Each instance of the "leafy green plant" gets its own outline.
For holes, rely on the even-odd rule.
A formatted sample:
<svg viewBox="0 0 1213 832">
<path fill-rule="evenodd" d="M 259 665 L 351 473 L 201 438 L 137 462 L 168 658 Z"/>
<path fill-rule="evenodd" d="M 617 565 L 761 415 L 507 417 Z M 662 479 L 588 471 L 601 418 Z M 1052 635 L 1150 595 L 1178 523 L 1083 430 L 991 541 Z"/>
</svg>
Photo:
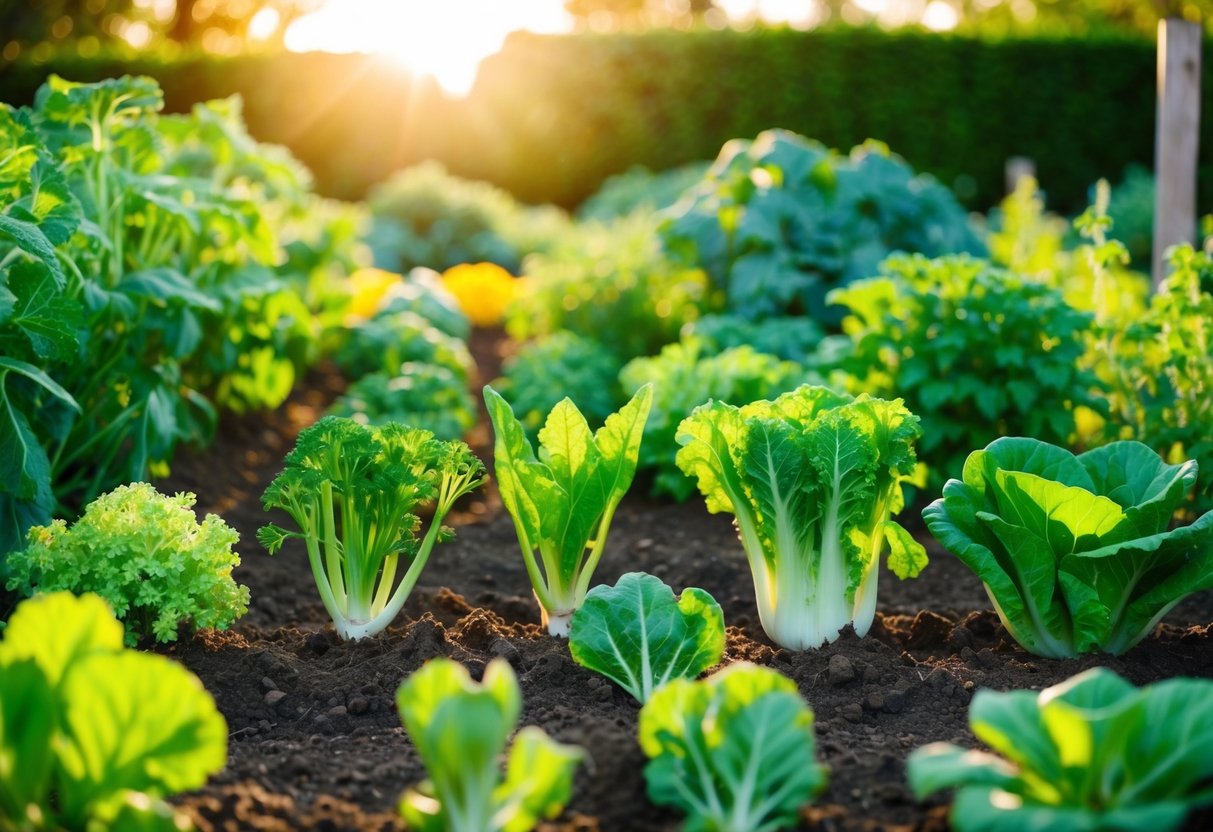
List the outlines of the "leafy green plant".
<svg viewBox="0 0 1213 832">
<path fill-rule="evenodd" d="M 466 386 L 466 381 L 445 366 L 425 363 L 407 362 L 398 367 L 397 374 L 371 373 L 354 382 L 329 410 L 332 415 L 349 417 L 362 424 L 382 425 L 392 421 L 429 431 L 440 440 L 461 439 L 476 422 L 475 404 Z"/>
<path fill-rule="evenodd" d="M 579 225 L 548 253 L 527 258 L 517 298 L 507 316 L 507 331 L 519 342 L 568 330 L 603 343 L 621 363 L 634 357 L 655 354 L 663 345 L 676 341 L 684 324 L 696 318 L 707 301 L 706 280 L 702 271 L 673 263 L 662 251 L 656 235 L 657 220 L 652 215 L 636 215 L 609 224 L 587 223 Z"/>
<path fill-rule="evenodd" d="M 709 593 L 699 588 L 686 588 L 679 597 L 659 578 L 643 573 L 632 572 L 623 574 L 614 587 L 599 586 L 589 591 L 583 603 L 573 614 L 569 636 L 569 648 L 574 661 L 611 679 L 643 704 L 663 685 L 674 679 L 695 677 L 720 661 L 725 648 L 725 628 L 722 610 Z"/>
<path fill-rule="evenodd" d="M 933 256 L 962 251 L 981 252 L 982 245 L 969 226 L 966 214 L 950 192 L 926 175 L 917 175 L 882 144 L 870 141 L 843 156 L 814 141 L 784 130 L 767 130 L 752 141 L 736 139 L 727 143 L 701 183 L 670 211 L 660 233 L 666 250 L 681 262 L 703 268 L 725 298 L 725 310 L 753 320 L 789 314 L 807 315 L 825 324 L 836 325 L 841 315 L 827 307 L 827 291 L 873 274 L 878 264 L 896 249 Z"/>
<path fill-rule="evenodd" d="M 1168 465 L 1146 445 L 1133 441 L 1116 442 L 1076 456 L 1063 449 L 1029 438 L 1003 438 L 968 456 L 962 480 L 949 480 L 942 496 L 922 512 L 933 535 L 981 578 L 1008 632 L 1030 653 L 1056 658 L 1098 651 L 1121 654 L 1147 636 L 1166 612 L 1190 592 L 1213 587 L 1213 513 L 1203 515 L 1192 525 L 1171 529 L 1171 518 L 1196 481 L 1196 462 Z"/>
<path fill-rule="evenodd" d="M 923 422 L 922 453 L 931 463 L 933 482 L 940 484 L 948 473 L 958 471 L 968 451 L 1005 435 L 1025 435 L 1063 444 L 1075 433 L 1075 408 L 1103 409 L 1095 375 L 1079 366 L 1092 316 L 1069 307 L 1057 290 L 963 255 L 930 260 L 919 255 L 894 257 L 882 264 L 880 277 L 862 281 L 831 295 L 832 300 L 850 310 L 843 326 L 853 342 L 853 354 L 847 362 L 859 388 L 874 395 L 900 395 Z"/>
<path fill-rule="evenodd" d="M 539 433 L 538 456 L 508 403 L 490 385 L 484 388 L 485 403 L 494 429 L 495 472 L 502 501 L 512 518 L 533 589 L 540 606 L 542 622 L 552 635 L 568 635 L 571 616 L 584 602 L 593 574 L 604 551 L 611 520 L 634 477 L 643 429 L 652 400 L 652 387 L 646 384 L 617 412 L 607 417 L 602 427 L 593 433 L 576 405 L 567 398 L 556 404 Z"/>
<path fill-rule="evenodd" d="M 777 317 L 755 322 L 738 315 L 728 314 L 709 314 L 684 326 L 683 337 L 691 336 L 703 342 L 705 354 L 715 355 L 737 347 L 750 347 L 756 352 L 803 364 L 811 359 L 825 337 L 823 330 L 815 321 L 806 317 Z"/>
<path fill-rule="evenodd" d="M 113 829 L 173 832 L 193 827 L 162 798 L 198 788 L 227 762 L 227 727 L 214 702 L 194 675 L 166 657 L 123 649 L 123 630 L 99 596 L 54 592 L 22 602 L 11 617 L 0 646 L 0 823 L 12 830 L 80 830 Z"/>
<path fill-rule="evenodd" d="M 380 314 L 350 327 L 345 341 L 334 353 L 333 360 L 350 378 L 359 379 L 372 373 L 383 373 L 390 377 L 398 376 L 401 365 L 407 362 L 438 365 L 457 375 L 466 383 L 474 363 L 466 344 L 462 339 L 442 331 L 416 312 L 408 309 Z"/>
<path fill-rule="evenodd" d="M 711 513 L 732 512 L 753 576 L 760 620 L 767 635 L 778 644 L 795 650 L 816 647 L 835 639 L 848 623 L 860 637 L 866 634 L 874 617 L 879 558 L 887 538 L 891 550 L 888 565 L 899 578 L 915 577 L 927 563 L 926 551 L 891 517 L 903 507 L 902 482 L 915 472 L 914 443 L 921 433 L 917 420 L 899 400 L 890 401 L 835 393 L 826 388 L 805 385 L 772 401 L 757 401 L 741 408 L 716 401 L 699 406 L 679 427 L 677 464 L 687 475 L 695 478 Z"/>
<path fill-rule="evenodd" d="M 795 826 L 799 809 L 825 788 L 826 769 L 817 762 L 812 710 L 803 702 L 794 683 L 774 670 L 739 662 L 702 681 L 675 680 L 656 691 L 640 712 L 639 737 L 642 750 L 650 759 L 644 770 L 650 800 L 657 804 L 672 806 L 687 814 L 686 830 L 733 832 L 768 832 Z"/>
<path fill-rule="evenodd" d="M 406 793 L 399 808 L 410 828 L 428 832 L 529 832 L 540 820 L 555 818 L 570 798 L 573 774 L 583 755 L 579 748 L 554 742 L 539 727 L 529 726 L 518 732 L 510 749 L 503 779 L 499 761 L 520 714 L 521 694 L 514 674 L 507 661 L 498 658 L 487 664 L 482 683 L 474 683 L 463 665 L 448 659 L 433 659 L 412 675 L 398 689 L 397 702 L 402 721 L 430 776 L 418 789 Z"/>
<path fill-rule="evenodd" d="M 209 514 L 200 524 L 192 509 L 196 497 L 188 492 L 167 497 L 145 482 L 120 487 L 94 500 L 70 527 L 61 519 L 29 529 L 26 548 L 10 554 L 8 588 L 24 595 L 66 590 L 79 594 L 91 592 L 105 599 L 125 625 L 127 642 L 132 646 L 141 638 L 165 642 L 176 641 L 180 625 L 225 629 L 248 611 L 249 589 L 234 582 L 231 572 L 241 559 L 232 549 L 240 536 L 217 515 Z"/>
<path fill-rule="evenodd" d="M 654 403 L 650 419 L 646 424 L 639 465 L 644 469 L 655 469 L 652 493 L 668 495 L 679 501 L 685 501 L 694 491 L 694 485 L 681 472 L 675 462 L 679 447 L 675 437 L 679 424 L 699 405 L 712 400 L 742 405 L 791 390 L 812 378 L 801 365 L 757 352 L 750 346 L 738 346 L 713 355 L 699 338 L 687 338 L 663 348 L 658 356 L 632 359 L 620 372 L 620 384 L 628 390 L 646 383 L 654 384 Z"/>
<path fill-rule="evenodd" d="M 418 267 L 410 271 L 406 277 L 391 287 L 384 298 L 378 314 L 388 316 L 404 311 L 413 312 L 441 331 L 466 343 L 471 334 L 471 323 L 460 307 L 457 300 L 444 286 L 440 274 L 432 269 Z"/>
<path fill-rule="evenodd" d="M 322 601 L 342 639 L 360 639 L 383 631 L 399 613 L 437 542 L 453 538 L 453 531 L 441 524 L 457 500 L 485 482 L 483 465 L 463 442 L 436 440 L 430 432 L 392 422 L 378 427 L 362 425 L 349 418 L 327 416 L 301 432 L 283 470 L 267 488 L 262 498 L 264 507 L 284 509 L 299 526 L 296 533 L 271 524 L 259 529 L 258 539 L 272 555 L 291 537 L 303 540 Z M 415 512 L 432 503 L 433 515 L 423 540 L 416 537 L 422 522 Z M 393 586 L 401 559 L 408 566 L 398 585 Z"/>
<path fill-rule="evenodd" d="M 1213 682 L 1184 678 L 1170 679 L 1139 689 L 1108 669 L 1095 667 L 1043 691 L 978 691 L 970 707 L 970 725 L 975 736 L 993 750 L 993 754 L 939 742 L 916 750 L 908 759 L 908 778 L 919 799 L 946 788 L 957 788 L 951 814 L 952 827 L 959 832 L 1062 829 L 1089 832 L 1100 830 L 1179 830 L 1189 810 L 1213 802 L 1213 758 L 1207 752 L 1213 737 Z"/>
<path fill-rule="evenodd" d="M 700 182 L 711 165 L 706 160 L 686 163 L 660 172 L 653 172 L 642 166 L 635 166 L 624 172 L 607 178 L 595 193 L 585 200 L 578 208 L 577 215 L 580 220 L 604 222 L 634 214 L 650 213 L 668 208 L 676 203 L 683 193 Z"/>
<path fill-rule="evenodd" d="M 506 359 L 503 365 L 503 377 L 493 382 L 494 387 L 517 414 L 529 438 L 534 438 L 548 413 L 566 396 L 575 401 L 590 425 L 599 425 L 625 401 L 618 378 L 621 364 L 610 350 L 592 339 L 564 330 L 524 343 L 515 354 Z"/>
</svg>

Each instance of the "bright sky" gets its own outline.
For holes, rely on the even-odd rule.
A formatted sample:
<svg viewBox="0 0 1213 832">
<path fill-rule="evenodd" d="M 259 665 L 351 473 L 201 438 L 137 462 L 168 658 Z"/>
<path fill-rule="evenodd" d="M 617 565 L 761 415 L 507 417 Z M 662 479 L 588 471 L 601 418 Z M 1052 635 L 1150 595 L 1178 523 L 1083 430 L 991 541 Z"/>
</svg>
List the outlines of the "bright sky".
<svg viewBox="0 0 1213 832">
<path fill-rule="evenodd" d="M 574 22 L 564 9 L 564 0 L 329 0 L 321 9 L 294 22 L 286 32 L 285 43 L 291 51 L 368 52 L 389 56 L 418 74 L 431 76 L 451 94 L 466 94 L 472 87 L 480 61 L 499 50 L 510 32 L 523 29 L 541 33 L 569 32 Z M 819 9 L 815 0 L 717 0 L 717 5 L 733 20 L 759 19 L 807 26 L 816 23 Z M 866 13 L 880 16 L 896 13 L 904 19 L 889 19 L 891 23 L 918 21 L 932 29 L 953 29 L 959 20 L 956 10 L 947 0 L 854 0 L 854 4 Z"/>
</svg>

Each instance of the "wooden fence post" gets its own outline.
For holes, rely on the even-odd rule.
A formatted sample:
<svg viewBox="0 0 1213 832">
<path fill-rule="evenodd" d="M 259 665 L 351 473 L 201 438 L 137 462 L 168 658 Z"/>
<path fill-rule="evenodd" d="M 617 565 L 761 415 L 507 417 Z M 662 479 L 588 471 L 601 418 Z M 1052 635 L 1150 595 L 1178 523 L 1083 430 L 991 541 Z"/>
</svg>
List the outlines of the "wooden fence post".
<svg viewBox="0 0 1213 832">
<path fill-rule="evenodd" d="M 1158 29 L 1156 151 L 1155 165 L 1156 179 L 1155 213 L 1153 247 L 1153 282 L 1155 289 L 1166 275 L 1165 250 L 1180 242 L 1191 242 L 1196 228 L 1196 186 L 1199 137 L 1202 32 L 1201 24 L 1175 19 L 1160 20 Z"/>
</svg>

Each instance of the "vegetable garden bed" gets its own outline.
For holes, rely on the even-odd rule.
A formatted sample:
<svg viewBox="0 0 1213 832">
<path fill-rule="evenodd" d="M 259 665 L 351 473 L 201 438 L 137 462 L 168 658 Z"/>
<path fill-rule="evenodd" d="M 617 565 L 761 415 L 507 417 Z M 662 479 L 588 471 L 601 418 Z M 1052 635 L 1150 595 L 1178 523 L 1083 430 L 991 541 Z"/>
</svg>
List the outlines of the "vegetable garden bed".
<svg viewBox="0 0 1213 832">
<path fill-rule="evenodd" d="M 490 658 L 503 657 L 515 668 L 523 691 L 522 725 L 539 725 L 555 738 L 586 749 L 568 809 L 549 829 L 673 830 L 680 817 L 647 801 L 642 771 L 646 761 L 636 741 L 639 706 L 625 691 L 571 661 L 565 640 L 551 638 L 542 629 L 512 524 L 491 483 L 464 501 L 450 520 L 459 534 L 432 557 L 396 626 L 360 643 L 337 640 L 297 540 L 271 559 L 256 541 L 255 531 L 267 521 L 258 501 L 300 429 L 319 417 L 343 382 L 333 374 L 317 373 L 274 415 L 227 421 L 216 444 L 205 453 L 181 459 L 161 491 L 196 491 L 199 512 L 216 511 L 241 534 L 238 580 L 251 588 L 250 611 L 230 633 L 204 632 L 165 650 L 200 676 L 229 723 L 229 766 L 203 790 L 178 800 L 203 830 L 402 829 L 394 808 L 402 792 L 426 776 L 395 711 L 394 694 L 401 681 L 432 657 L 447 656 L 464 663 L 477 678 Z M 919 804 L 905 785 L 904 761 L 912 749 L 935 740 L 976 746 L 968 726 L 968 704 L 976 688 L 1041 689 L 1094 665 L 1108 666 L 1138 685 L 1179 675 L 1213 676 L 1213 592 L 1198 593 L 1175 608 L 1155 634 L 1121 657 L 1097 655 L 1058 661 L 1034 657 L 1010 640 L 976 577 L 932 540 L 913 509 L 901 517 L 928 548 L 932 562 L 917 581 L 901 582 L 882 574 L 877 618 L 866 640 L 848 633 L 821 650 L 793 651 L 772 647 L 759 626 L 748 567 L 728 515 L 708 515 L 698 499 L 679 506 L 648 500 L 636 486 L 617 512 L 595 583 L 613 583 L 624 572 L 647 570 L 676 588 L 699 585 L 720 601 L 729 630 L 725 663 L 744 660 L 774 668 L 793 679 L 816 714 L 819 755 L 830 771 L 827 791 L 804 811 L 801 829 L 946 829 L 946 803 Z M 472 345 L 484 376 L 494 377 L 496 340 L 479 331 Z M 483 419 L 470 438 L 482 457 L 491 451 L 490 433 Z M 1187 829 L 1209 829 L 1213 813 L 1191 816 Z"/>
</svg>

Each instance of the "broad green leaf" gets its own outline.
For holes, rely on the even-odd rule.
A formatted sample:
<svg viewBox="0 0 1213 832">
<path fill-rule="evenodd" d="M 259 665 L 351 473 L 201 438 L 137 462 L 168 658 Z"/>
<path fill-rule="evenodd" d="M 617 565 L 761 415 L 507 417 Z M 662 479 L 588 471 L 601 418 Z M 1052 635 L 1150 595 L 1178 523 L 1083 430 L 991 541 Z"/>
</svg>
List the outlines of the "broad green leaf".
<svg viewBox="0 0 1213 832">
<path fill-rule="evenodd" d="M 1095 492 L 1115 501 L 1124 508 L 1138 536 L 1165 531 L 1175 511 L 1197 480 L 1197 464 L 1192 460 L 1179 465 L 1166 464 L 1153 450 L 1139 442 L 1121 441 L 1088 451 L 1078 457 L 1093 479 Z"/>
<path fill-rule="evenodd" d="M 884 527 L 884 532 L 890 548 L 888 559 L 889 568 L 897 577 L 903 579 L 916 577 L 928 563 L 927 553 L 923 545 L 913 538 L 901 525 L 894 521 L 887 521 Z"/>
<path fill-rule="evenodd" d="M 941 790 L 959 787 L 1003 787 L 1016 781 L 1017 769 L 998 756 L 977 750 L 962 748 L 949 743 L 937 742 L 916 749 L 910 754 L 906 764 L 908 782 L 916 797 L 921 800 Z"/>
<path fill-rule="evenodd" d="M 570 652 L 577 663 L 610 678 L 644 704 L 659 687 L 674 679 L 695 677 L 720 661 L 724 651 L 725 631 L 722 611 L 712 597 L 702 589 L 688 588 L 678 597 L 659 578 L 642 573 L 626 573 L 614 587 L 600 586 L 590 591 L 582 605 L 573 615 L 569 642 Z"/>
<path fill-rule="evenodd" d="M 1097 547 L 1101 540 L 1114 534 L 1125 518 L 1123 510 L 1113 501 L 1082 488 L 1064 485 L 1026 472 L 998 470 L 994 484 L 995 503 L 1001 516 L 1007 523 L 1024 528 L 1043 541 L 1051 559 L 1064 555 Z"/>
<path fill-rule="evenodd" d="M 84 656 L 72 665 L 63 679 L 63 696 L 67 706 L 64 722 L 65 743 L 59 753 L 63 779 L 60 789 L 64 815 L 77 821 L 89 815 L 91 806 L 123 790 L 142 791 L 155 798 L 197 788 L 227 763 L 227 725 L 199 680 L 184 667 L 164 657 L 130 651 L 110 653 L 99 652 Z M 171 704 L 171 707 L 149 707 L 149 703 Z"/>
<path fill-rule="evenodd" d="M 89 823 L 86 832 L 108 832 L 113 829 L 125 832 L 189 832 L 196 828 L 186 815 L 176 812 L 171 805 L 162 800 L 150 798 L 146 793 L 134 791 L 124 791 L 92 809 L 94 817 Z"/>
<path fill-rule="evenodd" d="M 64 293 L 48 269 L 34 261 L 14 265 L 9 272 L 9 288 L 15 296 L 15 302 L 9 314 L 7 323 L 17 328 L 28 341 L 35 355 L 42 359 L 57 361 L 71 360 L 75 355 L 78 338 L 77 332 L 82 322 L 82 309 L 76 301 Z"/>
<path fill-rule="evenodd" d="M 568 398 L 556 404 L 539 433 L 539 461 L 546 466 L 551 487 L 542 490 L 543 497 L 537 501 L 543 509 L 540 518 L 543 539 L 556 551 L 561 583 L 567 584 L 575 577 L 586 555 L 587 542 L 594 537 L 598 522 L 608 505 L 609 496 L 602 466 L 602 459 L 585 418 Z"/>
<path fill-rule="evenodd" d="M 503 504 L 513 519 L 520 534 L 522 546 L 537 547 L 541 538 L 540 509 L 536 502 L 532 489 L 538 474 L 536 470 L 539 466 L 521 423 L 515 417 L 508 403 L 491 387 L 486 385 L 483 392 L 485 403 L 494 431 L 495 470 L 498 488 Z"/>
<path fill-rule="evenodd" d="M 42 806 L 47 797 L 54 758 L 54 736 L 58 729 L 58 719 L 55 706 L 56 692 L 37 662 L 31 659 L 0 660 L 0 816 L 11 820 L 25 817 L 29 806 Z"/>
<path fill-rule="evenodd" d="M 573 778 L 577 767 L 585 755 L 579 747 L 558 743 L 536 726 L 527 726 L 517 732 L 509 752 L 504 780 L 494 791 L 495 819 L 501 832 L 530 832 L 540 820 L 554 820 L 571 798 Z"/>
<path fill-rule="evenodd" d="M 999 470 L 1024 472 L 1048 480 L 1054 480 L 1062 484 L 1094 491 L 1094 485 L 1086 469 L 1068 450 L 1034 439 L 1012 437 L 995 440 L 983 450 L 970 454 L 964 465 L 963 481 L 984 494 L 994 481 L 994 472 Z"/>
<path fill-rule="evenodd" d="M 605 492 L 610 503 L 618 503 L 626 493 L 634 476 L 645 426 L 653 399 L 653 384 L 643 384 L 624 407 L 607 417 L 602 427 L 595 433 L 594 441 L 600 456 L 602 469 L 601 476 Z"/>
<path fill-rule="evenodd" d="M 20 219 L 0 213 L 0 239 L 6 238 L 15 246 L 45 266 L 53 277 L 58 288 L 62 289 L 66 282 L 63 270 L 59 263 L 54 247 L 43 231 L 33 222 Z"/>
<path fill-rule="evenodd" d="M 59 687 L 66 672 L 93 653 L 110 654 L 123 648 L 123 627 L 115 618 L 108 604 L 95 594 L 86 594 L 78 598 L 69 592 L 62 591 L 39 595 L 20 604 L 9 620 L 0 647 L 0 666 L 27 659 L 35 660 L 53 687 Z"/>
</svg>

